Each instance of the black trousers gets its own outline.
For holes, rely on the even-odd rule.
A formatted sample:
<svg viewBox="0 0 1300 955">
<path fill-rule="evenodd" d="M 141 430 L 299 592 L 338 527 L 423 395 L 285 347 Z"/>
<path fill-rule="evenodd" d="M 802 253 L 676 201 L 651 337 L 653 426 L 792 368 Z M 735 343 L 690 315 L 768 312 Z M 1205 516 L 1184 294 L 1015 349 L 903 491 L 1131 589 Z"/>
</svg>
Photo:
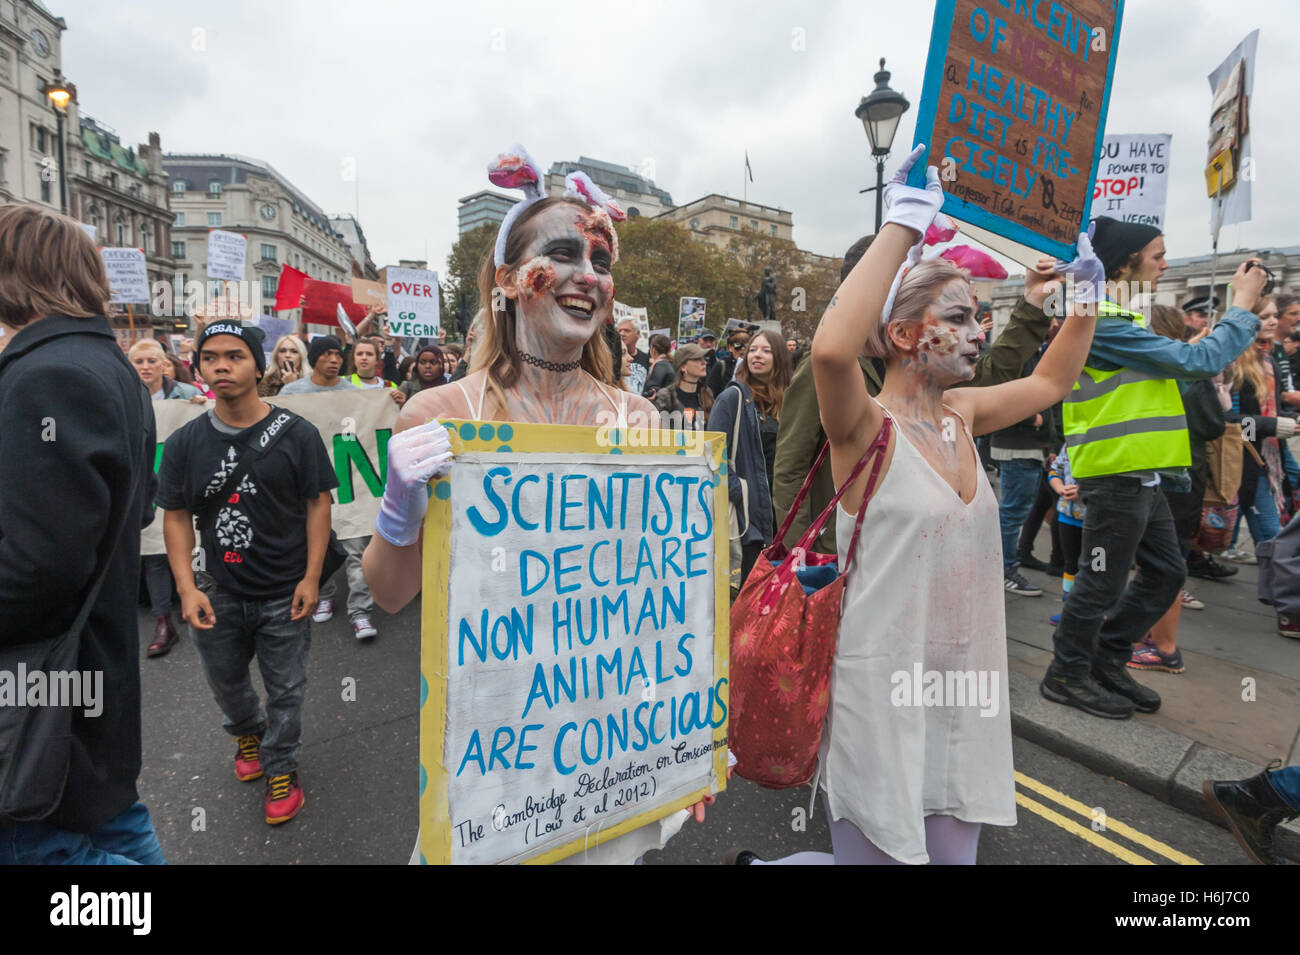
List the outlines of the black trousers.
<svg viewBox="0 0 1300 955">
<path fill-rule="evenodd" d="M 1053 669 L 1079 675 L 1088 673 L 1094 662 L 1107 666 L 1123 666 L 1131 655 L 1131 644 L 1141 639 L 1172 605 L 1186 578 L 1186 567 L 1166 498 L 1157 487 L 1143 486 L 1138 479 L 1117 476 L 1078 480 L 1079 492 L 1086 508 L 1077 576 L 1065 604 L 1053 641 L 1055 654 Z M 1129 571 L 1136 561 L 1138 575 L 1129 583 Z"/>
<path fill-rule="evenodd" d="M 1017 557 L 1021 560 L 1032 555 L 1035 540 L 1045 517 L 1051 525 L 1052 549 L 1048 563 L 1054 566 L 1062 566 L 1062 556 L 1055 526 L 1056 516 L 1055 506 L 1056 495 L 1049 485 L 1046 469 L 1041 477 L 1035 502 L 1022 528 L 1017 547 Z"/>
</svg>

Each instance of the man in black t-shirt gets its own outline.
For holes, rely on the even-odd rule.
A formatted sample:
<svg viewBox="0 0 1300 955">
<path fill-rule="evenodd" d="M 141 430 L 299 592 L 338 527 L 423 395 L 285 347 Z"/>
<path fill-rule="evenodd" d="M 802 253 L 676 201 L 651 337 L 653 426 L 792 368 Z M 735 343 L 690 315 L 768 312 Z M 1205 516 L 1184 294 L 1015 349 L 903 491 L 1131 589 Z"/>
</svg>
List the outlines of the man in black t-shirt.
<svg viewBox="0 0 1300 955">
<path fill-rule="evenodd" d="M 182 608 L 228 732 L 237 738 L 235 773 L 243 781 L 267 776 L 266 822 L 277 825 L 294 817 L 305 802 L 297 773 L 311 621 L 330 530 L 331 490 L 339 485 L 317 430 L 307 421 L 272 407 L 257 396 L 256 387 L 265 366 L 260 330 L 224 320 L 207 326 L 196 342 L 197 367 L 215 394 L 215 407 L 175 432 L 165 443 L 159 477 L 158 506 L 165 510 L 164 535 L 170 564 L 182 602 Z M 265 715 L 249 677 L 249 663 L 256 654 L 268 696 Z M 193 515 L 201 515 L 201 546 L 195 547 Z"/>
</svg>

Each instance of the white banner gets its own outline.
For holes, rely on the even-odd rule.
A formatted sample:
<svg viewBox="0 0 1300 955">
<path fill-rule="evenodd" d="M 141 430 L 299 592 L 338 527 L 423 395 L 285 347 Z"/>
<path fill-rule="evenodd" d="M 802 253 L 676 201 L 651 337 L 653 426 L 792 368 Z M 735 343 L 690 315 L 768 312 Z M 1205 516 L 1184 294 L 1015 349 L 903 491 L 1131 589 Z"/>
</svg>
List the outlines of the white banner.
<svg viewBox="0 0 1300 955">
<path fill-rule="evenodd" d="M 358 390 L 272 397 L 268 403 L 295 412 L 314 425 L 320 434 L 340 482 L 335 492 L 330 523 L 340 539 L 371 536 L 386 473 L 386 449 L 399 410 L 387 389 Z M 187 401 L 165 400 L 153 403 L 157 428 L 156 466 L 161 462 L 163 447 L 168 437 L 188 422 L 206 413 L 212 405 L 195 405 Z M 162 511 L 158 509 L 153 523 L 141 533 L 141 554 L 160 554 L 165 552 L 162 533 Z"/>
<path fill-rule="evenodd" d="M 209 279 L 218 279 L 240 281 L 245 279 L 245 269 L 247 238 L 240 234 L 214 229 L 209 232 L 207 262 L 207 275 Z"/>
<path fill-rule="evenodd" d="M 386 269 L 387 285 L 387 322 L 390 335 L 405 338 L 436 338 L 439 330 L 439 287 L 436 273 L 432 271 L 390 267 Z"/>
<path fill-rule="evenodd" d="M 100 255 L 103 262 L 111 290 L 110 303 L 131 304 L 147 304 L 151 301 L 145 254 L 142 249 L 134 248 L 105 247 L 100 249 Z"/>
<path fill-rule="evenodd" d="M 1238 165 L 1235 182 L 1223 193 L 1220 225 L 1230 225 L 1251 220 L 1251 183 L 1253 178 L 1252 143 L 1252 128 L 1248 125 L 1242 137 L 1237 159 Z M 1209 83 L 1212 94 L 1219 89 L 1225 78 L 1240 63 L 1244 63 L 1244 92 L 1248 110 L 1253 109 L 1253 83 L 1255 68 L 1256 49 L 1259 33 L 1257 28 L 1247 36 L 1209 77 Z M 1211 228 L 1214 233 L 1215 208 L 1217 201 L 1212 201 Z"/>
<path fill-rule="evenodd" d="M 1103 151 L 1099 158 L 1092 207 L 1094 215 L 1103 215 L 1125 222 L 1149 224 L 1163 229 L 1164 225 L 1169 169 L 1170 134 L 1125 134 L 1105 136 Z"/>
</svg>

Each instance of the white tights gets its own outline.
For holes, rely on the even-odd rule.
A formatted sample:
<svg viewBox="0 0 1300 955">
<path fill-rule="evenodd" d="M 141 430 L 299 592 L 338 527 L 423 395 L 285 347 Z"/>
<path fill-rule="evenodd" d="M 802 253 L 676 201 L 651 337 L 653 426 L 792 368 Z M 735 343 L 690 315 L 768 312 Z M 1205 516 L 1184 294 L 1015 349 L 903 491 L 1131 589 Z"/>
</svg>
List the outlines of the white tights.
<svg viewBox="0 0 1300 955">
<path fill-rule="evenodd" d="M 853 823 L 846 819 L 831 820 L 830 825 L 833 853 L 813 852 L 801 852 L 781 859 L 754 863 L 772 865 L 900 865 L 898 861 L 877 848 Z M 947 815 L 925 816 L 926 849 L 932 865 L 975 865 L 981 825 L 962 821 Z"/>
</svg>

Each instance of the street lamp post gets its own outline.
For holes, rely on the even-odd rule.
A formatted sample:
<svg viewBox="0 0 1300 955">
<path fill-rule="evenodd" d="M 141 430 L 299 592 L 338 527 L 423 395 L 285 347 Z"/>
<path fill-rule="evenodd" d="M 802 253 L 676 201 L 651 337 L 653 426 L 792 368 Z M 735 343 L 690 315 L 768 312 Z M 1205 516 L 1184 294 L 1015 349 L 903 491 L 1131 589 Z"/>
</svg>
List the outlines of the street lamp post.
<svg viewBox="0 0 1300 955">
<path fill-rule="evenodd" d="M 68 209 L 65 163 L 64 123 L 67 106 L 73 97 L 73 90 L 65 81 L 57 69 L 53 81 L 45 86 L 42 91 L 49 99 L 56 113 L 56 125 L 58 146 L 59 187 L 61 212 L 66 216 Z"/>
<path fill-rule="evenodd" d="M 877 184 L 859 192 L 876 191 L 876 233 L 881 228 L 883 213 L 883 176 L 886 159 L 890 153 L 900 119 L 910 106 L 909 102 L 902 94 L 891 89 L 888 84 L 891 74 L 885 70 L 885 58 L 880 58 L 880 69 L 873 78 L 877 86 L 870 94 L 862 98 L 854 113 L 862 122 L 871 145 L 872 155 L 876 159 Z"/>
</svg>

